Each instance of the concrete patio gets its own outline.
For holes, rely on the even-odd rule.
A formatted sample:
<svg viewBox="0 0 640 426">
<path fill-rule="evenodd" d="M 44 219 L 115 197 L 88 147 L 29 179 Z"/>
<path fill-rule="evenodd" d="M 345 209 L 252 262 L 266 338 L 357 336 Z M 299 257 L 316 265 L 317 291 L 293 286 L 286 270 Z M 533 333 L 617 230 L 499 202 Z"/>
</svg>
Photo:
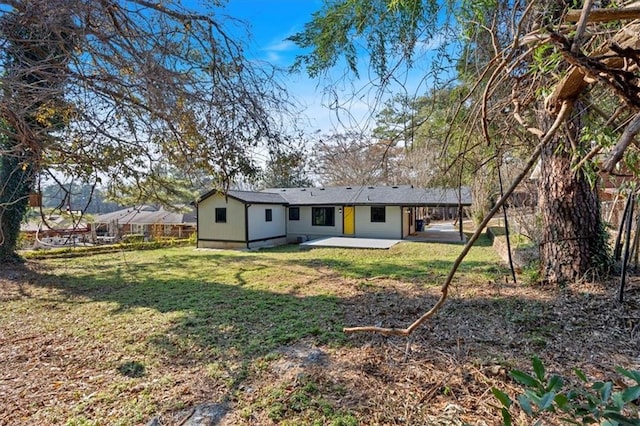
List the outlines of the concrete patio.
<svg viewBox="0 0 640 426">
<path fill-rule="evenodd" d="M 388 249 L 404 240 L 386 239 L 360 238 L 340 237 L 329 237 L 309 241 L 301 243 L 300 247 L 306 248 L 323 247 L 359 248 L 368 249 Z"/>
<path fill-rule="evenodd" d="M 462 243 L 466 242 L 466 237 L 463 233 L 463 240 L 461 241 L 458 229 L 452 222 L 437 222 L 429 225 L 424 231 L 415 233 L 410 235 L 404 239 L 379 239 L 367 238 L 345 237 L 330 237 L 313 240 L 301 243 L 300 247 L 304 248 L 325 247 L 357 248 L 372 249 L 388 249 L 399 243 L 404 241 L 423 242 L 458 243 Z"/>
</svg>

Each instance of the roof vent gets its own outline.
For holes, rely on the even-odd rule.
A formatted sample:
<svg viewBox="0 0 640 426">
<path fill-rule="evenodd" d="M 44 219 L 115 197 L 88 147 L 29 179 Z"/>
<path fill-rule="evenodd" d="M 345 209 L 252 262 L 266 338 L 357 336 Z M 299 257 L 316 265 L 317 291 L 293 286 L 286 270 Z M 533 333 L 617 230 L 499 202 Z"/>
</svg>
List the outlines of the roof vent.
<svg viewBox="0 0 640 426">
<path fill-rule="evenodd" d="M 286 189 L 281 189 L 281 192 L 286 192 Z"/>
<path fill-rule="evenodd" d="M 368 189 L 374 189 L 374 187 L 373 186 L 369 186 Z"/>
<path fill-rule="evenodd" d="M 322 191 L 323 191 L 326 189 L 324 188 L 318 188 Z"/>
<path fill-rule="evenodd" d="M 351 190 L 353 188 L 351 187 L 346 187 L 347 190 Z"/>
<path fill-rule="evenodd" d="M 396 189 L 399 187 L 397 186 L 392 186 L 392 188 Z"/>
<path fill-rule="evenodd" d="M 306 188 L 302 188 L 301 191 L 306 191 Z"/>
</svg>

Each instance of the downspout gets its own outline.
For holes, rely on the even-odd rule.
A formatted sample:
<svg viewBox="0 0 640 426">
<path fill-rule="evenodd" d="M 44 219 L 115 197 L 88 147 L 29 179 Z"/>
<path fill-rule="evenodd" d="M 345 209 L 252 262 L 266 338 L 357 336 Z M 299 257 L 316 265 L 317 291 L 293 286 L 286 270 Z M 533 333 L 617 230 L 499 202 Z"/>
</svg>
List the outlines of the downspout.
<svg viewBox="0 0 640 426">
<path fill-rule="evenodd" d="M 401 205 L 400 207 L 401 225 L 400 230 L 401 228 L 401 239 L 404 239 L 404 209 Z"/>
<path fill-rule="evenodd" d="M 284 216 L 285 228 L 285 234 L 286 244 L 290 243 L 289 242 L 288 235 L 288 226 L 289 216 L 288 205 L 285 204 L 285 212 Z"/>
<path fill-rule="evenodd" d="M 196 210 L 196 247 L 199 248 L 199 231 L 200 227 L 199 220 L 199 204 L 196 200 L 195 204 Z"/>
<path fill-rule="evenodd" d="M 248 211 L 251 204 L 245 204 L 245 238 L 247 249 L 250 249 L 249 238 L 249 226 Z"/>
</svg>

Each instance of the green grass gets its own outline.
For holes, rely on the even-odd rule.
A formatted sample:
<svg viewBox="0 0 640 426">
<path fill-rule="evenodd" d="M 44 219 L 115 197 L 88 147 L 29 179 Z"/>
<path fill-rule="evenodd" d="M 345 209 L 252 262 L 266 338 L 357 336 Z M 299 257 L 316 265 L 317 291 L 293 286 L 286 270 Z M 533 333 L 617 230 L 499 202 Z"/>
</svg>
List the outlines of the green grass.
<svg viewBox="0 0 640 426">
<path fill-rule="evenodd" d="M 196 250 L 186 247 L 101 254 L 91 256 L 39 260 L 39 274 L 27 297 L 3 299 L 0 311 L 0 334 L 6 342 L 29 334 L 55 343 L 56 351 L 78 359 L 67 365 L 79 379 L 60 385 L 61 403 L 46 407 L 34 407 L 33 422 L 65 424 L 143 424 L 156 414 L 177 409 L 200 397 L 191 388 L 192 399 L 173 394 L 173 390 L 185 385 L 186 377 L 197 376 L 226 399 L 233 399 L 234 393 L 249 376 L 278 357 L 274 351 L 284 346 L 305 342 L 330 348 L 345 345 L 343 299 L 350 294 L 341 290 L 350 282 L 380 276 L 425 286 L 441 285 L 462 245 L 404 243 L 387 250 L 316 249 L 302 252 L 295 245 L 254 252 Z M 333 408 L 313 382 L 301 383 L 286 399 L 272 393 L 253 405 L 268 411 L 271 420 L 293 424 L 356 424 L 352 414 Z M 496 256 L 482 239 L 461 267 L 459 277 L 467 282 L 491 279 L 499 270 Z"/>
</svg>

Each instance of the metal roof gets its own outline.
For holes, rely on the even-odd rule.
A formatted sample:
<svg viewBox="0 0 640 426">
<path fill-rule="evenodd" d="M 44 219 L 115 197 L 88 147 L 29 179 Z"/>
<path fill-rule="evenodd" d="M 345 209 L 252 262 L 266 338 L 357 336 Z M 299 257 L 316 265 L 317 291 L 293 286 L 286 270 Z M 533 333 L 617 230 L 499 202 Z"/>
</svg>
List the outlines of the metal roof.
<svg viewBox="0 0 640 426">
<path fill-rule="evenodd" d="M 471 205 L 471 194 L 469 188 L 463 186 L 460 190 L 448 188 L 417 188 L 407 185 L 401 186 L 352 186 L 309 188 L 271 188 L 263 190 L 263 192 L 280 195 L 289 205 L 391 205 L 414 206 L 444 206 Z"/>
</svg>

